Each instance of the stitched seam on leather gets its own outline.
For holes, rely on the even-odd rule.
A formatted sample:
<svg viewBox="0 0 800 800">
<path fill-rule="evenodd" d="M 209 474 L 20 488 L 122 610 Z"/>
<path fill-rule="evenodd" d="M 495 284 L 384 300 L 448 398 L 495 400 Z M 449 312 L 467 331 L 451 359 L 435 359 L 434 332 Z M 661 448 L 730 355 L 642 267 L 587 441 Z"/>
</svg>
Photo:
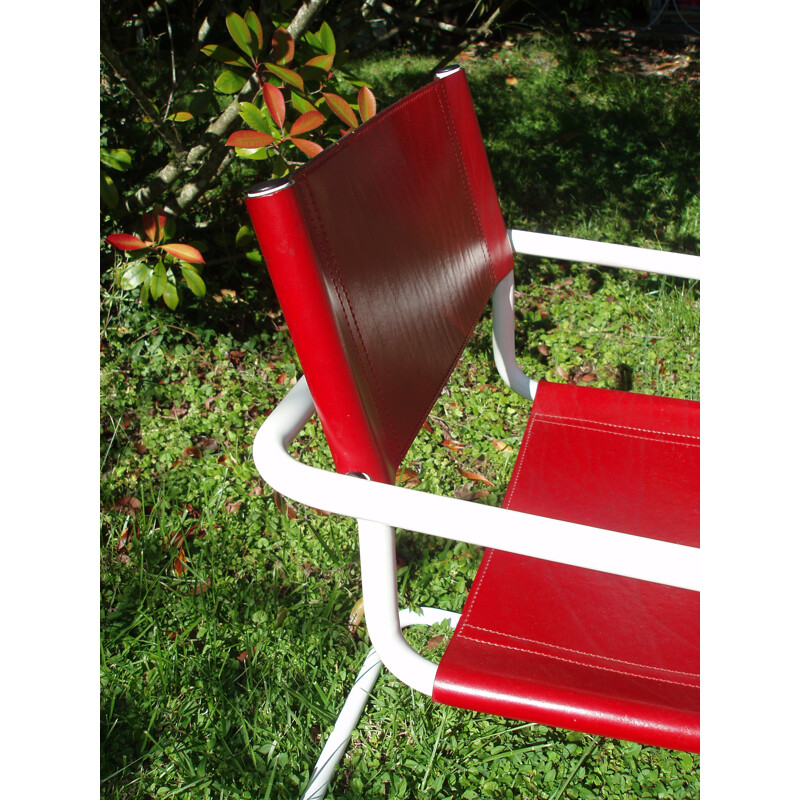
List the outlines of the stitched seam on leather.
<svg viewBox="0 0 800 800">
<path fill-rule="evenodd" d="M 442 111 L 448 131 L 450 143 L 458 165 L 460 179 L 470 205 L 473 222 L 484 251 L 485 257 L 489 265 L 492 280 L 488 288 L 484 288 L 484 300 L 473 319 L 470 326 L 470 336 L 476 325 L 488 302 L 492 288 L 496 281 L 496 277 L 485 234 L 481 226 L 468 180 L 455 133 L 455 126 L 449 111 L 449 106 L 442 100 L 442 95 L 446 90 L 442 81 L 430 85 L 432 90 L 436 90 L 436 97 Z M 420 417 L 414 427 L 411 434 L 404 443 L 403 447 L 398 449 L 398 454 L 402 458 L 407 452 L 447 382 L 456 364 L 463 353 L 469 339 L 469 334 L 464 340 L 448 367 L 430 406 Z"/>
<path fill-rule="evenodd" d="M 462 613 L 462 626 L 467 627 L 471 626 L 469 620 L 475 605 L 477 596 L 479 595 L 480 589 L 487 573 L 494 554 L 494 550 L 487 550 L 484 555 L 485 565 L 481 563 L 481 577 L 477 584 L 472 586 L 469 593 L 468 602 Z"/>
<path fill-rule="evenodd" d="M 512 480 L 509 486 L 503 506 L 506 508 L 511 508 L 512 500 L 517 489 L 521 472 L 521 467 L 525 462 L 525 456 L 533 438 L 534 431 L 531 428 L 529 436 L 523 436 L 523 444 L 516 463 L 516 468 L 512 476 Z"/>
<path fill-rule="evenodd" d="M 687 442 L 677 441 L 651 436 L 645 436 L 633 433 L 626 433 L 619 431 L 608 430 L 601 428 L 593 428 L 585 425 L 581 425 L 547 419 L 540 415 L 535 415 L 535 420 L 544 424 L 575 428 L 586 431 L 631 438 L 643 441 L 651 441 L 660 443 L 686 447 L 699 448 L 699 442 Z"/>
<path fill-rule="evenodd" d="M 460 632 L 459 637 L 487 646 L 507 649 L 565 662 L 581 667 L 609 672 L 636 678 L 686 687 L 696 689 L 696 684 L 632 672 L 600 665 L 590 665 L 581 661 L 551 654 L 504 644 L 486 642 L 482 639 L 476 638 Z"/>
<path fill-rule="evenodd" d="M 493 285 L 497 283 L 496 274 L 491 256 L 485 231 L 482 226 L 475 202 L 474 197 L 464 161 L 456 128 L 450 109 L 449 104 L 445 102 L 442 96 L 446 91 L 445 85 L 439 81 L 437 87 L 441 89 L 436 95 L 444 117 L 449 135 L 450 144 L 458 165 L 460 178 L 469 203 L 474 225 L 480 239 L 486 260 L 488 263 Z"/>
<path fill-rule="evenodd" d="M 534 412 L 535 419 L 556 424 L 568 425 L 570 422 L 583 423 L 571 427 L 584 427 L 587 425 L 593 425 L 603 428 L 616 428 L 639 433 L 648 433 L 660 436 L 681 438 L 694 440 L 699 442 L 700 437 L 696 435 L 675 433 L 667 431 L 629 426 L 582 418 L 576 418 L 559 415 Z M 567 422 L 558 422 L 563 419 Z M 609 433 L 614 433 L 614 431 L 606 431 Z M 694 445 L 691 442 L 686 444 Z"/>
<path fill-rule="evenodd" d="M 675 670 L 611 657 L 550 643 L 524 636 L 517 635 L 469 624 L 468 626 L 474 630 L 531 643 L 541 646 L 555 649 L 605 661 L 609 661 L 624 665 L 693 678 L 699 677 L 699 673 L 680 670 Z M 486 644 L 492 645 L 496 643 L 484 640 Z M 481 641 L 477 637 L 474 641 Z"/>
<path fill-rule="evenodd" d="M 371 385 L 374 398 L 378 401 L 376 404 L 387 427 L 387 432 L 395 448 L 399 447 L 397 437 L 380 384 L 375 373 L 365 341 L 359 327 L 348 293 L 337 264 L 311 189 L 306 183 L 306 192 L 300 192 L 301 201 L 305 203 L 316 226 L 325 255 L 324 264 L 333 283 L 341 306 L 345 312 L 345 321 L 351 338 L 356 344 L 360 342 L 361 350 L 357 345 L 356 350 L 360 364 Z M 367 362 L 366 366 L 361 356 L 362 348 Z M 351 316 L 357 337 L 353 331 L 350 321 Z M 301 184 L 306 182 L 301 180 Z"/>
</svg>

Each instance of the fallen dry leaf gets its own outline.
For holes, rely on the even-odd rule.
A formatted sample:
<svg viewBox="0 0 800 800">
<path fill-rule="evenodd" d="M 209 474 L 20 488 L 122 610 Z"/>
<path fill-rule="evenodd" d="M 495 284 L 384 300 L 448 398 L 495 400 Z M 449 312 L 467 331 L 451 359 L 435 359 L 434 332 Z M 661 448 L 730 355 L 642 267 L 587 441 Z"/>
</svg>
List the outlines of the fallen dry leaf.
<svg viewBox="0 0 800 800">
<path fill-rule="evenodd" d="M 409 488 L 420 484 L 420 480 L 417 472 L 409 468 L 398 468 L 396 472 L 396 484 L 402 486 Z"/>
<path fill-rule="evenodd" d="M 137 512 L 141 509 L 141 501 L 134 497 L 130 496 L 124 496 L 116 500 L 114 506 L 114 510 L 120 512 L 131 513 L 133 514 Z"/>
<path fill-rule="evenodd" d="M 513 453 L 514 449 L 508 444 L 500 440 L 492 439 L 492 443 L 496 450 L 502 452 L 506 452 Z"/>
<path fill-rule="evenodd" d="M 297 519 L 297 511 L 291 503 L 284 499 L 276 490 L 273 494 L 273 498 L 280 513 L 285 514 L 290 519 Z"/>
<path fill-rule="evenodd" d="M 348 630 L 351 634 L 355 633 L 356 629 L 362 621 L 364 616 L 364 603 L 363 597 L 358 599 L 351 610 L 348 620 Z"/>
<path fill-rule="evenodd" d="M 178 556 L 173 560 L 173 566 L 177 577 L 181 577 L 181 575 L 185 572 L 186 568 L 185 552 L 182 547 L 179 550 Z"/>
<path fill-rule="evenodd" d="M 483 483 L 489 486 L 494 486 L 494 484 L 481 474 L 470 470 L 459 469 L 459 473 L 464 477 L 469 480 L 478 481 Z"/>
</svg>

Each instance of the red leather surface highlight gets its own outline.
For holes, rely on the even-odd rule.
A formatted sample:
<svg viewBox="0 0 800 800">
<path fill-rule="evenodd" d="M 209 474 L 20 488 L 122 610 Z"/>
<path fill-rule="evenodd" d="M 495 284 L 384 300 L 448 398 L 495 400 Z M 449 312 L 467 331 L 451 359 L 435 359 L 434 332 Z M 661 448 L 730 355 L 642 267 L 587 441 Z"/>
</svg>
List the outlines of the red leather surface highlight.
<svg viewBox="0 0 800 800">
<path fill-rule="evenodd" d="M 339 472 L 366 471 L 373 479 L 394 483 L 395 471 L 439 394 L 498 281 L 513 267 L 513 258 L 486 159 L 465 76 L 461 71 L 428 85 L 379 114 L 291 175 L 295 184 L 272 195 L 247 199 L 251 217 Z M 305 238 L 304 245 L 287 245 L 285 239 Z M 291 206 L 291 215 L 279 210 Z"/>
<path fill-rule="evenodd" d="M 699 593 L 487 549 L 456 632 L 437 671 L 434 699 L 457 706 L 651 745 L 699 752 Z M 699 546 L 699 403 L 547 383 L 538 386 L 532 414 L 504 505 L 516 510 Z"/>
</svg>

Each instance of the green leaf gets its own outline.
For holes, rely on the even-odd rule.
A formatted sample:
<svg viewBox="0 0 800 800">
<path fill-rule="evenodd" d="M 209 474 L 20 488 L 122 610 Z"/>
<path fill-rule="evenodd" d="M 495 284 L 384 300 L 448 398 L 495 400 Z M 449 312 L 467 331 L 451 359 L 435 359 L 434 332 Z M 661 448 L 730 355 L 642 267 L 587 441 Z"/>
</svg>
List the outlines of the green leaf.
<svg viewBox="0 0 800 800">
<path fill-rule="evenodd" d="M 215 90 L 220 93 L 225 94 L 236 94 L 242 89 L 247 82 L 249 76 L 243 76 L 231 70 L 227 70 L 220 74 L 215 83 Z"/>
<path fill-rule="evenodd" d="M 323 49 L 325 53 L 332 54 L 336 54 L 336 44 L 333 32 L 327 22 L 323 22 L 321 27 L 317 34 Z"/>
<path fill-rule="evenodd" d="M 201 48 L 204 54 L 221 63 L 229 64 L 244 67 L 250 69 L 251 67 L 250 63 L 240 55 L 230 49 L 220 45 L 211 44 Z"/>
<path fill-rule="evenodd" d="M 255 55 L 253 45 L 253 35 L 247 24 L 242 17 L 234 12 L 230 12 L 226 17 L 226 23 L 229 33 L 236 44 L 244 53 L 252 58 Z"/>
<path fill-rule="evenodd" d="M 235 238 L 235 246 L 239 249 L 245 249 L 253 243 L 255 239 L 253 229 L 247 225 L 242 225 L 238 231 Z"/>
<path fill-rule="evenodd" d="M 131 165 L 131 154 L 129 150 L 123 149 L 113 149 L 109 150 L 105 148 L 100 148 L 100 159 L 101 163 L 110 168 L 120 171 L 127 171 Z"/>
<path fill-rule="evenodd" d="M 265 147 L 255 148 L 244 148 L 236 147 L 235 151 L 237 156 L 251 160 L 265 160 L 270 156 Z"/>
<path fill-rule="evenodd" d="M 119 193 L 112 179 L 106 173 L 101 171 L 100 180 L 100 192 L 101 200 L 104 204 L 113 209 L 117 207 L 119 200 Z"/>
<path fill-rule="evenodd" d="M 145 261 L 139 260 L 131 263 L 122 274 L 119 281 L 120 286 L 124 289 L 131 290 L 141 285 L 147 279 L 151 272 L 150 268 Z"/>
<path fill-rule="evenodd" d="M 244 20 L 252 34 L 252 40 L 257 47 L 256 56 L 263 49 L 264 41 L 263 28 L 257 14 L 256 14 L 252 8 L 247 10 L 244 16 Z"/>
<path fill-rule="evenodd" d="M 262 110 L 257 107 L 253 104 L 248 102 L 243 102 L 239 104 L 240 114 L 243 120 L 248 126 L 256 131 L 271 135 L 271 130 Z"/>
<path fill-rule="evenodd" d="M 304 97 L 293 92 L 291 92 L 291 104 L 293 108 L 301 114 L 305 113 L 316 108 L 313 104 Z"/>
<path fill-rule="evenodd" d="M 187 264 L 181 263 L 181 269 L 182 275 L 192 293 L 199 297 L 203 296 L 206 292 L 206 288 L 203 280 L 197 272 L 197 271 Z"/>
<path fill-rule="evenodd" d="M 176 286 L 172 282 L 167 282 L 163 291 L 163 298 L 166 304 L 171 310 L 175 310 L 178 304 L 178 295 Z"/>
<path fill-rule="evenodd" d="M 167 285 L 167 279 L 165 267 L 163 261 L 159 260 L 153 270 L 150 282 L 150 295 L 155 300 L 162 296 Z"/>
<path fill-rule="evenodd" d="M 320 39 L 318 35 L 308 31 L 304 36 L 304 41 L 312 47 L 316 51 L 320 52 L 324 52 L 324 48 Z"/>
<path fill-rule="evenodd" d="M 174 122 L 185 122 L 193 119 L 193 115 L 187 111 L 180 111 L 175 113 L 168 116 L 167 119 Z"/>
<path fill-rule="evenodd" d="M 322 93 L 327 104 L 337 117 L 350 127 L 354 128 L 358 126 L 358 121 L 353 110 L 344 98 L 338 95 L 331 93 Z"/>
<path fill-rule="evenodd" d="M 144 306 L 148 305 L 150 296 L 150 286 L 152 279 L 152 273 L 149 272 L 145 280 L 142 284 L 140 292 L 140 301 Z"/>
<path fill-rule="evenodd" d="M 287 68 L 270 63 L 263 65 L 272 73 L 280 78 L 286 83 L 304 92 L 304 84 L 303 80 L 299 74 Z"/>
</svg>

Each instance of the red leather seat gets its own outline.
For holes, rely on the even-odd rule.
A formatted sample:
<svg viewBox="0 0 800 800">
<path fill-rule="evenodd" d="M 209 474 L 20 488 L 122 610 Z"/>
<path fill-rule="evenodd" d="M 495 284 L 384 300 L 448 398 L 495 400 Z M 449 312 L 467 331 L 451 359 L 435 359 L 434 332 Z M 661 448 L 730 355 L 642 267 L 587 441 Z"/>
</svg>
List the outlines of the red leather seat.
<svg viewBox="0 0 800 800">
<path fill-rule="evenodd" d="M 699 593 L 691 591 L 488 549 L 485 554 L 455 634 L 439 664 L 433 699 L 460 707 L 668 748 L 699 752 Z M 507 508 L 699 547 L 699 404 L 694 402 L 543 382 L 538 388 L 525 436 L 504 503 Z"/>
</svg>

